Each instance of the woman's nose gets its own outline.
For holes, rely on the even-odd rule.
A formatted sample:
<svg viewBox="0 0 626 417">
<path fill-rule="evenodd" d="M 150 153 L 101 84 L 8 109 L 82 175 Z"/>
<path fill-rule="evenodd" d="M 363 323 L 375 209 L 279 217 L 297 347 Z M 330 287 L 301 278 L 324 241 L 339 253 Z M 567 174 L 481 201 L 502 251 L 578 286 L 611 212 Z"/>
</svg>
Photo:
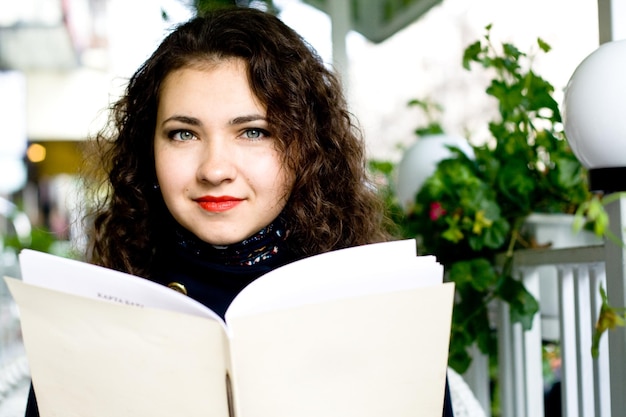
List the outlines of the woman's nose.
<svg viewBox="0 0 626 417">
<path fill-rule="evenodd" d="M 228 141 L 218 140 L 206 141 L 206 144 L 201 155 L 199 155 L 200 161 L 197 172 L 198 180 L 202 182 L 206 182 L 215 185 L 234 180 L 237 174 L 235 159 L 235 150 L 228 146 Z"/>
</svg>

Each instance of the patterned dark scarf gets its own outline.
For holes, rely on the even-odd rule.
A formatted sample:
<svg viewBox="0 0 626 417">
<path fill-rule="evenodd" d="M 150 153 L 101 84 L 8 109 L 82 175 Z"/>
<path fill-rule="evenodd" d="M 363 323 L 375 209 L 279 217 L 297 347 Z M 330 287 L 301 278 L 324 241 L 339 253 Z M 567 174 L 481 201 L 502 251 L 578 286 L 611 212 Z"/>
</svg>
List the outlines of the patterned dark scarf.
<svg viewBox="0 0 626 417">
<path fill-rule="evenodd" d="M 186 230 L 180 227 L 175 229 L 176 245 L 182 250 L 212 263 L 230 266 L 250 266 L 269 261 L 274 257 L 278 256 L 281 251 L 285 249 L 288 234 L 283 221 L 279 218 L 252 236 L 238 243 L 226 246 L 215 246 L 202 241 Z"/>
</svg>

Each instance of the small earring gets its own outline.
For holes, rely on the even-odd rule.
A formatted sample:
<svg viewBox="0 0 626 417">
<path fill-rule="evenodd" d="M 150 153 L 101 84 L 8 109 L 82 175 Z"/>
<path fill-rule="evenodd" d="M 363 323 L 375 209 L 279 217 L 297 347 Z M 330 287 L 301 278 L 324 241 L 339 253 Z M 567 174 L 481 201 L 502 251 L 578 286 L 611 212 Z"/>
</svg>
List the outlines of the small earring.
<svg viewBox="0 0 626 417">
<path fill-rule="evenodd" d="M 153 185 L 153 189 L 155 190 L 158 190 L 160 188 L 159 184 L 155 182 Z"/>
</svg>

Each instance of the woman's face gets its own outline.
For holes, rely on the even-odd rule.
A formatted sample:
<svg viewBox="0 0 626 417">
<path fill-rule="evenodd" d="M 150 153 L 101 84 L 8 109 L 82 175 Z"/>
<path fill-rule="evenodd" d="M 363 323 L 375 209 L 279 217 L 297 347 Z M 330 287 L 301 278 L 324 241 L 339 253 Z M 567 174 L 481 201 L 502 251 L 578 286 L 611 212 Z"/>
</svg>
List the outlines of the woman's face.
<svg viewBox="0 0 626 417">
<path fill-rule="evenodd" d="M 245 64 L 242 60 L 230 59 L 209 66 L 185 68 L 170 73 L 163 82 L 158 107 L 154 142 L 156 174 L 165 203 L 174 218 L 184 227 L 205 242 L 216 245 L 229 245 L 248 238 L 273 221 L 283 209 L 293 183 L 293 175 L 284 168 L 271 128 L 266 119 L 266 109 L 253 94 L 248 83 Z"/>
</svg>

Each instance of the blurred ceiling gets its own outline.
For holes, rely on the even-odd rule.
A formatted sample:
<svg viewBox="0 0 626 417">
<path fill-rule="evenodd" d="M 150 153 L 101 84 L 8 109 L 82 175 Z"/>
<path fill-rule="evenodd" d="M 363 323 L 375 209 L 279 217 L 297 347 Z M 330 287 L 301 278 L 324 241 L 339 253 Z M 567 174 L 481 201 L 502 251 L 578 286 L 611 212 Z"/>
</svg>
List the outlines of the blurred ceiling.
<svg viewBox="0 0 626 417">
<path fill-rule="evenodd" d="M 64 25 L 19 24 L 14 26 L 0 27 L 0 68 L 24 71 L 41 70 L 69 70 L 78 67 L 78 58 L 67 29 Z"/>
<path fill-rule="evenodd" d="M 81 55 L 86 51 L 101 44 L 103 40 L 99 24 L 103 17 L 103 12 L 106 0 L 22 0 L 18 1 L 0 0 L 0 69 L 26 71 L 48 70 L 48 71 L 77 69 L 81 64 Z"/>
<path fill-rule="evenodd" d="M 353 29 L 374 43 L 382 42 L 418 19 L 434 6 L 438 4 L 443 0 L 346 0 L 350 2 L 351 25 Z M 330 2 L 335 0 L 302 0 L 306 3 L 330 15 L 332 11 Z"/>
</svg>

